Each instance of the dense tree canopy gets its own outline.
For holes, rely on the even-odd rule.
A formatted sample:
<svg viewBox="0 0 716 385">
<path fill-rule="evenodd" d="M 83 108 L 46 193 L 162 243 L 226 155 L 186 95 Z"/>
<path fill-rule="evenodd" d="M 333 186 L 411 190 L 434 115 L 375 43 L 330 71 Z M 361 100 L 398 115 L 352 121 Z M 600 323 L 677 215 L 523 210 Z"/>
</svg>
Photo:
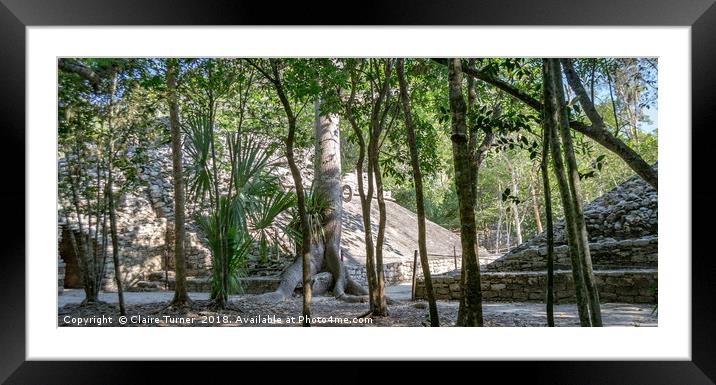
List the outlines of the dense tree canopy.
<svg viewBox="0 0 716 385">
<path fill-rule="evenodd" d="M 145 149 L 173 144 L 175 177 L 183 177 L 176 198 L 188 212 L 176 218 L 197 223 L 209 241 L 214 267 L 212 298 L 223 308 L 230 293 L 238 291 L 241 272 L 248 258 L 266 262 L 269 255 L 292 253 L 302 258 L 302 277 L 285 288 L 289 294 L 301 280 L 310 303 L 311 276 L 319 270 L 315 257 L 324 252 L 343 299 L 367 294 L 346 278 L 335 243 L 341 236 L 323 233 L 325 224 L 335 219 L 330 204 L 321 204 L 327 186 L 306 179 L 302 170 L 315 167 L 316 177 L 331 178 L 331 170 L 312 163 L 310 155 L 322 153 L 321 140 L 337 140 L 337 175 L 358 172 L 358 180 L 366 233 L 368 300 L 372 315 L 388 314 L 382 261 L 386 199 L 391 199 L 442 226 L 463 233 L 463 249 L 484 246 L 496 254 L 544 231 L 546 195 L 552 216 L 564 218 L 567 194 L 556 175 L 553 162 L 546 162 L 544 109 L 564 112 L 562 139 L 566 164 L 575 169 L 569 188 L 580 207 L 637 173 L 656 188 L 656 172 L 650 167 L 658 160 L 657 61 L 650 58 L 592 58 L 552 61 L 558 100 L 547 106 L 543 59 L 528 58 L 431 59 L 423 58 L 187 59 L 59 59 L 58 106 L 60 216 L 82 227 L 75 244 L 81 259 L 88 301 L 96 298 L 118 196 L 143 184 L 135 174 L 145 160 Z M 468 313 L 465 323 L 481 325 L 481 312 Z M 288 185 L 276 171 L 287 168 L 293 178 Z M 371 201 L 378 202 L 378 217 L 371 218 Z M 291 237 L 295 247 L 286 247 L 281 237 Z M 465 243 L 465 231 L 472 231 L 475 239 Z M 468 286 L 479 295 L 479 279 Z M 566 194 L 544 194 L 562 189 Z M 175 249 L 184 253 L 179 240 Z M 372 233 L 370 223 L 379 224 Z"/>
</svg>

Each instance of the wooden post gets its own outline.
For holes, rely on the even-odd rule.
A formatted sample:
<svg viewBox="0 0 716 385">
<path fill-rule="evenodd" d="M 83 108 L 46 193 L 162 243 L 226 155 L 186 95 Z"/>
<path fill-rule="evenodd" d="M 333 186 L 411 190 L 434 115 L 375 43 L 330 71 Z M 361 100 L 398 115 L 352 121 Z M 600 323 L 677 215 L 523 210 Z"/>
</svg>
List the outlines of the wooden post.
<svg viewBox="0 0 716 385">
<path fill-rule="evenodd" d="M 415 250 L 414 253 L 413 269 L 412 274 L 412 281 L 411 296 L 411 300 L 415 301 L 416 293 L 416 278 L 417 280 L 416 274 L 417 266 L 418 254 L 418 250 Z"/>
<path fill-rule="evenodd" d="M 459 269 L 458 268 L 457 259 L 456 251 L 456 247 L 457 246 L 453 245 L 453 249 L 454 261 L 455 270 Z"/>
</svg>

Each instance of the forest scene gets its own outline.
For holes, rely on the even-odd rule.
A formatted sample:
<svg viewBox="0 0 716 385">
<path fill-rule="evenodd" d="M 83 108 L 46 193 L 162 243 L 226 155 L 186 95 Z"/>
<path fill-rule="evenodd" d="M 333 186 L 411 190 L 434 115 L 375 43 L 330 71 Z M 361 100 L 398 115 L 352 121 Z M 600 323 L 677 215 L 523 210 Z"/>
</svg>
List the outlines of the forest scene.
<svg viewBox="0 0 716 385">
<path fill-rule="evenodd" d="M 59 58 L 57 62 L 57 201 L 58 326 L 270 326 L 545 327 L 658 326 L 658 62 L 656 58 L 380 58 Z"/>
</svg>

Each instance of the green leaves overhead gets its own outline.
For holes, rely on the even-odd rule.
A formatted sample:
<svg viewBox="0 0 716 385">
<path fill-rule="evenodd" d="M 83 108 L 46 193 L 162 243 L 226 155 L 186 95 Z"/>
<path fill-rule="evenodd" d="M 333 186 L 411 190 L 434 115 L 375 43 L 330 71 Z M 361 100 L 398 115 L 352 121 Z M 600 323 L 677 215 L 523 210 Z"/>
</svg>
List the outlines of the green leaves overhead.
<svg viewBox="0 0 716 385">
<path fill-rule="evenodd" d="M 367 138 L 375 94 L 385 78 L 383 58 L 176 58 L 180 117 L 184 139 L 186 186 L 191 206 L 205 215 L 207 231 L 217 231 L 225 235 L 221 242 L 238 255 L 264 257 L 279 253 L 276 233 L 292 231 L 286 221 L 297 197 L 282 187 L 275 175 L 283 156 L 288 121 L 270 79 L 275 63 L 296 116 L 296 157 L 309 153 L 314 144 L 314 100 L 320 97 L 321 114 L 336 113 L 340 118 L 343 174 L 356 170 L 358 139 L 348 121 L 345 108 L 352 89 L 356 94 L 352 109 L 358 132 Z M 87 170 L 104 167 L 102 149 L 112 139 L 118 154 L 113 167 L 132 183 L 121 184 L 122 192 L 134 191 L 141 182 L 139 172 L 147 158 L 144 149 L 167 145 L 169 138 L 166 105 L 166 58 L 119 59 L 101 58 L 71 58 L 62 63 L 58 79 L 58 125 L 60 158 L 67 154 L 73 167 L 79 168 L 78 185 L 85 186 L 82 197 L 97 196 L 96 181 Z M 517 202 L 523 212 L 530 199 L 519 200 L 515 195 L 524 195 L 534 166 L 541 156 L 540 114 L 486 81 L 475 81 L 474 108 L 469 109 L 468 122 L 478 141 L 488 133 L 496 136 L 479 174 L 477 186 L 480 225 L 495 224 L 501 212 L 499 202 Z M 457 209 L 454 185 L 446 66 L 437 60 L 410 58 L 405 60 L 420 166 L 424 176 L 427 217 L 447 226 L 456 225 Z M 652 164 L 657 158 L 658 132 L 654 126 L 647 132 L 641 129 L 654 115 L 644 112 L 657 107 L 656 59 L 588 58 L 572 60 L 576 69 L 610 133 L 621 140 Z M 398 104 L 398 85 L 394 73 L 388 80 L 385 121 L 378 160 L 384 175 L 385 186 L 401 204 L 411 208 L 414 200 L 404 120 Z M 592 198 L 632 174 L 622 161 L 589 138 L 573 130 L 572 135 L 586 197 Z M 462 60 L 463 66 L 508 85 L 538 101 L 542 98 L 541 60 L 529 58 L 478 58 Z M 116 104 L 115 135 L 110 139 L 107 128 L 109 76 L 112 71 L 119 71 Z M 518 192 L 504 190 L 510 177 L 497 153 L 509 156 L 520 176 Z M 569 119 L 589 125 L 584 108 L 567 88 Z M 69 196 L 65 174 L 60 181 L 60 194 Z M 320 208 L 319 197 L 310 197 L 311 204 Z M 322 220 L 318 212 L 311 220 L 318 226 Z M 212 142 L 216 153 L 216 170 L 212 160 Z M 526 216 L 524 228 L 530 228 L 530 216 Z"/>
</svg>

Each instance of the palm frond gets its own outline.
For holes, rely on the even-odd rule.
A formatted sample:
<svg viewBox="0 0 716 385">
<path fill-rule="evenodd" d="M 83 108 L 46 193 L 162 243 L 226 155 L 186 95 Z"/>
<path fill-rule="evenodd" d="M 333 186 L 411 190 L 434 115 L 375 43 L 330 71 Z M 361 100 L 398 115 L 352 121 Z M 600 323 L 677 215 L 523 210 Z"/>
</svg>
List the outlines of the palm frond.
<svg viewBox="0 0 716 385">
<path fill-rule="evenodd" d="M 190 198 L 198 202 L 202 202 L 211 189 L 212 185 L 216 178 L 211 174 L 209 164 L 211 145 L 213 131 L 209 117 L 198 113 L 197 115 L 191 115 L 186 118 L 182 127 L 185 134 L 185 150 L 190 160 L 189 165 L 186 171 L 188 175 L 187 182 L 188 190 Z"/>
</svg>

